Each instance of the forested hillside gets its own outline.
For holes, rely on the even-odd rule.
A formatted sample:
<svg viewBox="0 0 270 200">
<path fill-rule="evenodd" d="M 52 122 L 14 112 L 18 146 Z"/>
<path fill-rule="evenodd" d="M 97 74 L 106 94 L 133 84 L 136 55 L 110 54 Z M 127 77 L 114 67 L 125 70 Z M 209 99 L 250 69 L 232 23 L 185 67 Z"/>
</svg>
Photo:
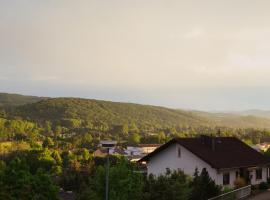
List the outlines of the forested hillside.
<svg viewBox="0 0 270 200">
<path fill-rule="evenodd" d="M 11 114 L 35 121 L 44 121 L 48 120 L 56 123 L 63 120 L 74 119 L 81 121 L 79 122 L 99 123 L 103 123 L 109 126 L 112 125 L 128 123 L 134 123 L 140 127 L 148 127 L 146 126 L 160 127 L 181 126 L 186 125 L 191 126 L 206 125 L 210 123 L 207 118 L 201 117 L 190 112 L 171 109 L 161 107 L 128 103 L 121 103 L 105 101 L 73 98 L 58 98 L 56 99 L 50 99 L 41 101 L 37 103 L 24 105 L 16 108 Z"/>
<path fill-rule="evenodd" d="M 10 117 L 15 116 L 36 122 L 51 121 L 53 124 L 64 125 L 68 123 L 87 124 L 102 124 L 105 126 L 109 127 L 114 125 L 135 123 L 139 128 L 146 129 L 176 127 L 189 126 L 193 127 L 204 126 L 223 126 L 231 128 L 270 128 L 270 119 L 251 115 L 243 116 L 235 114 L 213 113 L 179 110 L 162 107 L 129 103 L 124 103 L 96 100 L 73 98 L 55 98 L 42 100 L 33 96 L 31 101 L 41 100 L 35 103 L 31 103 L 20 106 L 17 107 L 8 112 Z M 15 100 L 12 102 L 19 102 L 19 100 Z"/>
<path fill-rule="evenodd" d="M 162 144 L 175 137 L 195 137 L 201 134 L 208 134 L 222 136 L 235 136 L 249 144 L 257 144 L 264 138 L 270 136 L 270 119 L 259 118 L 252 116 L 241 116 L 229 114 L 219 114 L 203 112 L 178 110 L 155 106 L 74 98 L 51 98 L 43 99 L 32 97 L 24 97 L 20 95 L 3 95 L 10 98 L 2 98 L 0 109 L 0 189 L 0 199 L 17 199 L 22 196 L 29 200 L 34 195 L 40 195 L 34 199 L 58 199 L 59 188 L 69 191 L 73 191 L 77 198 L 83 200 L 94 199 L 99 200 L 103 198 L 104 190 L 104 162 L 104 158 L 96 157 L 94 153 L 99 148 L 100 140 L 115 140 L 122 149 L 130 145 L 136 145 L 145 143 L 152 144 Z M 196 182 L 200 177 L 208 177 L 207 173 L 195 174 L 194 183 L 182 173 L 167 175 L 156 180 L 152 179 L 147 179 L 137 172 L 140 168 L 127 160 L 124 156 L 111 156 L 110 179 L 114 184 L 109 188 L 117 197 L 122 195 L 125 200 L 129 194 L 133 194 L 135 200 L 141 199 L 152 200 L 160 197 L 172 199 L 170 195 L 180 184 L 183 189 L 178 195 L 186 196 L 197 192 L 201 193 L 206 190 L 207 183 Z M 214 196 L 221 192 L 219 188 L 211 183 L 210 179 L 202 178 L 209 181 L 215 191 Z M 197 195 L 193 198 L 183 198 L 187 200 L 198 199 Z M 192 183 L 201 187 L 191 187 Z M 157 196 L 155 195 L 156 191 L 162 191 Z M 163 192 L 164 187 L 168 188 L 167 192 Z M 121 188 L 132 188 L 127 190 Z"/>
<path fill-rule="evenodd" d="M 0 93 L 0 106 L 14 106 L 23 105 L 25 104 L 34 103 L 46 98 L 41 97 L 31 96 L 26 96 L 18 94 Z"/>
</svg>

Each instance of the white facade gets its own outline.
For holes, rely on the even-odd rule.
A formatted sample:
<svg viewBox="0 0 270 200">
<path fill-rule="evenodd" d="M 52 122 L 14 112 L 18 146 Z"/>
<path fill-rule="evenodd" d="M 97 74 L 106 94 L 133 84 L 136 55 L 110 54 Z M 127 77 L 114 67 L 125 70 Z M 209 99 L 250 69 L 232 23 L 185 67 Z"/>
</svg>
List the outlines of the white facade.
<svg viewBox="0 0 270 200">
<path fill-rule="evenodd" d="M 176 144 L 172 144 L 165 149 L 161 151 L 157 154 L 150 158 L 148 162 L 148 174 L 152 174 L 156 176 L 166 173 L 167 169 L 174 170 L 181 170 L 188 175 L 193 176 L 196 168 L 201 172 L 202 168 L 206 168 L 208 172 L 210 177 L 214 180 L 217 185 L 223 185 L 223 173 L 230 173 L 230 183 L 226 186 L 230 187 L 234 187 L 234 182 L 236 178 L 236 172 L 239 169 L 233 169 L 226 171 L 218 171 L 214 168 L 212 168 L 209 164 L 204 161 L 182 146 Z M 250 174 L 252 175 L 251 184 L 258 184 L 263 181 L 267 182 L 267 168 L 262 168 L 262 179 L 256 181 L 256 169 L 251 170 Z"/>
<path fill-rule="evenodd" d="M 156 149 L 157 149 L 158 146 L 141 146 L 143 147 L 139 147 L 141 148 L 141 152 L 144 154 L 148 154 L 152 152 Z"/>
<path fill-rule="evenodd" d="M 140 156 L 151 153 L 152 152 L 158 147 L 156 146 L 151 146 L 143 145 L 145 146 L 140 146 L 136 147 L 132 146 L 128 146 L 126 150 L 125 149 L 125 153 L 129 156 Z"/>
<path fill-rule="evenodd" d="M 142 151 L 140 147 L 136 147 L 128 146 L 126 150 L 125 149 L 125 153 L 129 156 L 140 156 L 142 153 Z"/>
</svg>

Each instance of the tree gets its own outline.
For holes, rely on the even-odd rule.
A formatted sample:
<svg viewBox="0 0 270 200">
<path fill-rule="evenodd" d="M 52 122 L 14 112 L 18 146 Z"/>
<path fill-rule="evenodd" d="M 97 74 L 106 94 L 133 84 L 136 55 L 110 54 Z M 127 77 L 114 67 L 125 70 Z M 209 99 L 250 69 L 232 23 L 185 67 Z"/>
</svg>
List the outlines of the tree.
<svg viewBox="0 0 270 200">
<path fill-rule="evenodd" d="M 129 129 L 131 133 L 139 133 L 139 129 L 138 128 L 134 122 L 132 122 Z"/>
<path fill-rule="evenodd" d="M 56 150 L 55 149 L 52 153 L 52 157 L 53 157 L 57 164 L 58 165 L 62 165 L 62 159 L 58 151 Z"/>
<path fill-rule="evenodd" d="M 135 145 L 139 144 L 140 142 L 140 140 L 141 138 L 139 134 L 133 133 L 135 134 L 130 135 L 128 140 L 130 144 Z"/>
<path fill-rule="evenodd" d="M 158 133 L 158 142 L 161 143 L 165 142 L 166 140 L 166 136 L 164 132 L 162 131 Z"/>
<path fill-rule="evenodd" d="M 122 133 L 124 136 L 128 135 L 129 131 L 129 129 L 128 124 L 124 124 L 122 127 Z"/>
<path fill-rule="evenodd" d="M 268 148 L 264 154 L 269 157 L 270 157 L 270 148 Z"/>
<path fill-rule="evenodd" d="M 58 126 L 55 127 L 54 132 L 54 136 L 56 139 L 59 135 L 60 137 L 60 135 L 62 132 L 62 127 L 58 125 Z"/>
<path fill-rule="evenodd" d="M 0 199 L 8 199 L 13 200 L 17 199 L 24 200 L 46 200 L 50 199 L 53 200 L 57 200 L 58 187 L 54 185 L 53 181 L 51 179 L 50 175 L 40 170 L 35 174 L 30 173 L 29 168 L 24 160 L 20 160 L 19 158 L 15 158 L 0 174 Z"/>
<path fill-rule="evenodd" d="M 142 195 L 143 183 L 143 178 L 141 174 L 136 172 L 136 168 L 131 164 L 127 161 L 121 158 L 120 162 L 115 165 L 111 165 L 110 170 L 109 177 L 110 181 L 109 190 L 109 200 L 140 200 Z M 99 166 L 94 177 L 90 180 L 89 184 L 88 189 L 81 193 L 79 199 L 84 200 L 101 200 L 104 198 L 105 188 L 104 186 L 105 182 L 105 167 Z"/>
<path fill-rule="evenodd" d="M 42 148 L 50 148 L 54 147 L 54 141 L 51 139 L 53 138 L 47 137 L 46 138 L 44 141 L 42 146 L 44 147 Z"/>
<path fill-rule="evenodd" d="M 206 168 L 203 168 L 201 174 L 199 175 L 198 169 L 196 169 L 194 175 L 193 180 L 191 183 L 192 192 L 191 193 L 190 200 L 198 200 L 198 199 L 202 200 L 206 200 L 215 196 L 219 195 L 221 192 L 221 187 L 215 184 L 216 183 L 212 180 L 207 171 Z"/>
<path fill-rule="evenodd" d="M 173 171 L 168 170 L 166 174 L 155 177 L 151 174 L 146 180 L 146 181 L 143 194 L 143 200 L 154 200 L 158 199 L 163 200 L 187 200 L 190 195 L 191 190 L 189 186 L 189 180 L 187 176 L 181 171 Z"/>
<path fill-rule="evenodd" d="M 45 128 L 46 134 L 50 134 L 52 130 L 52 125 L 50 121 L 45 121 L 44 130 Z"/>
</svg>

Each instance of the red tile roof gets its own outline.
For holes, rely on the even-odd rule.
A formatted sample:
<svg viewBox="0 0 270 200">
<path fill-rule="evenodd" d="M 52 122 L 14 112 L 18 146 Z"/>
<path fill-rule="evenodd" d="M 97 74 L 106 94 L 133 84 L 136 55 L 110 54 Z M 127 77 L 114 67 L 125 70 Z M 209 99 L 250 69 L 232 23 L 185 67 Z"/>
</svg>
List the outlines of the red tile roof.
<svg viewBox="0 0 270 200">
<path fill-rule="evenodd" d="M 184 147 L 197 156 L 206 162 L 214 168 L 218 169 L 235 168 L 246 167 L 250 167 L 264 165 L 270 165 L 270 159 L 250 147 L 241 141 L 236 138 L 232 137 L 214 137 L 214 142 L 215 140 L 214 151 L 211 146 L 204 143 L 201 138 L 176 138 L 163 145 L 151 153 L 142 158 L 139 162 L 144 161 L 148 161 L 154 156 L 172 144 L 177 143 Z"/>
</svg>

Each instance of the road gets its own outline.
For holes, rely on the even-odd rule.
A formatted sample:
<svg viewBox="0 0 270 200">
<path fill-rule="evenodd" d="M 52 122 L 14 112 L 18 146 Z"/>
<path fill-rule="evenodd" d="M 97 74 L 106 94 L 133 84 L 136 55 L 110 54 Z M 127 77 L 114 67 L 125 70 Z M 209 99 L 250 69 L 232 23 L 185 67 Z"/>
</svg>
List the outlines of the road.
<svg viewBox="0 0 270 200">
<path fill-rule="evenodd" d="M 253 197 L 248 198 L 247 200 L 270 200 L 270 190 L 267 190 L 269 191 L 260 194 Z"/>
</svg>

